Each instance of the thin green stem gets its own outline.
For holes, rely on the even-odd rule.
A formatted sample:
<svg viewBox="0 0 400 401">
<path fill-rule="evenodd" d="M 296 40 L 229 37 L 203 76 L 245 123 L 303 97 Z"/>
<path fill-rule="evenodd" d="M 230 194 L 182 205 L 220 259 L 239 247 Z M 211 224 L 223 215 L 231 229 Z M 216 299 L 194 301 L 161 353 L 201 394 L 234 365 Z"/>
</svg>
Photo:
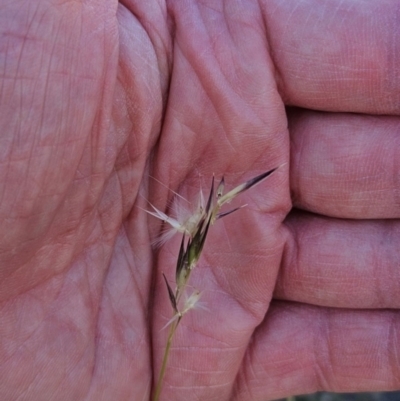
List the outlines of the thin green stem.
<svg viewBox="0 0 400 401">
<path fill-rule="evenodd" d="M 178 318 L 178 320 L 172 323 L 171 326 L 169 333 L 167 342 L 164 354 L 162 364 L 157 383 L 154 395 L 153 401 L 158 401 L 160 396 L 161 391 L 164 377 L 166 370 L 168 360 L 172 343 L 175 332 L 180 320 Z"/>
</svg>

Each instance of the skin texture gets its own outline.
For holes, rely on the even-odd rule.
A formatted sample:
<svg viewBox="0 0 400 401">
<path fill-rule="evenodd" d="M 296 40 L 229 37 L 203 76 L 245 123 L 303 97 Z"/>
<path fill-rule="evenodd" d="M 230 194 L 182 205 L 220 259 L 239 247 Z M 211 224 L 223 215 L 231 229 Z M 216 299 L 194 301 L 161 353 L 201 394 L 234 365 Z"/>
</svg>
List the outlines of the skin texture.
<svg viewBox="0 0 400 401">
<path fill-rule="evenodd" d="M 264 171 L 281 166 L 268 180 L 238 197 L 236 205 L 249 205 L 213 226 L 191 284 L 203 292 L 202 301 L 208 310 L 192 310 L 181 322 L 172 351 L 161 400 L 201 400 L 262 401 L 320 390 L 343 391 L 394 390 L 400 388 L 400 221 L 400 10 L 397 0 L 361 1 L 225 1 L 43 0 L 0 0 L 0 378 L 0 400 L 149 400 L 161 362 L 167 331 L 161 329 L 172 315 L 161 271 L 172 281 L 180 238 L 175 238 L 157 250 L 150 246 L 161 230 L 160 222 L 143 212 L 148 200 L 161 210 L 170 210 L 173 195 L 166 186 L 193 201 L 200 187 L 207 191 L 213 172 L 218 179 L 224 173 L 228 189 Z"/>
</svg>

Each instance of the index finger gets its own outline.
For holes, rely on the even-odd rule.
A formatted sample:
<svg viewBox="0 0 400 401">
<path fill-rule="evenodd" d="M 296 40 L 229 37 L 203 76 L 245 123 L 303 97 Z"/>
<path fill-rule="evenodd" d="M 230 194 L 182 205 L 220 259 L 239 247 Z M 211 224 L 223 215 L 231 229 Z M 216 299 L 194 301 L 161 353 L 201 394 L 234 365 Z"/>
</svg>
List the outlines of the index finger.
<svg viewBox="0 0 400 401">
<path fill-rule="evenodd" d="M 398 13 L 398 1 L 392 0 L 357 2 L 352 1 L 344 2 L 338 0 L 323 2 L 310 0 L 298 2 L 275 0 L 260 2 L 265 17 L 268 37 L 280 90 L 286 104 L 306 108 L 330 111 L 345 111 L 378 114 L 398 114 L 400 110 L 400 55 Z"/>
</svg>

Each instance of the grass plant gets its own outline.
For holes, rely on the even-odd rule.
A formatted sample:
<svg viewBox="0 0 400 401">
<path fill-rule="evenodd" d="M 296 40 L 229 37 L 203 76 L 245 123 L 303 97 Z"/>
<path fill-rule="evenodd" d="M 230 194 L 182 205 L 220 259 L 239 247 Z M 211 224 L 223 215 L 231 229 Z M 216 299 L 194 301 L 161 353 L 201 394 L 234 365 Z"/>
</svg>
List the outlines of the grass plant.
<svg viewBox="0 0 400 401">
<path fill-rule="evenodd" d="M 210 190 L 206 202 L 201 190 L 198 203 L 194 211 L 179 219 L 166 214 L 150 204 L 152 210 L 146 212 L 170 226 L 170 231 L 163 234 L 167 239 L 176 233 L 180 233 L 182 238 L 176 264 L 175 274 L 176 286 L 172 289 L 164 274 L 163 275 L 172 309 L 174 313 L 166 326 L 170 326 L 167 341 L 161 366 L 152 401 L 158 401 L 161 393 L 163 381 L 174 336 L 179 325 L 184 315 L 195 307 L 201 296 L 201 291 L 194 290 L 188 297 L 186 293 L 190 276 L 200 258 L 210 227 L 218 220 L 236 211 L 245 205 L 225 211 L 220 211 L 223 205 L 230 202 L 239 194 L 253 187 L 271 175 L 278 168 L 274 168 L 247 181 L 224 194 L 225 182 L 223 177 L 216 188 L 213 176 Z"/>
</svg>

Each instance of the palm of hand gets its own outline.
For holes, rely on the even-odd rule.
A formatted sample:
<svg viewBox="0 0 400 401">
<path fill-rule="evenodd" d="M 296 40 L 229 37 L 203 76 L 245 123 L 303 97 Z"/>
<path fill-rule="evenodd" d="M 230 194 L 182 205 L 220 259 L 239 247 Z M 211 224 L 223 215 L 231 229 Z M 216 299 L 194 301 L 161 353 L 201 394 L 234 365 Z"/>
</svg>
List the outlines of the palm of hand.
<svg viewBox="0 0 400 401">
<path fill-rule="evenodd" d="M 262 21 L 261 13 L 248 6 L 226 21 L 226 26 L 207 8 L 192 9 L 169 4 L 174 28 L 168 27 L 163 8 L 151 12 L 131 3 L 117 8 L 111 1 L 106 4 L 58 5 L 51 9 L 39 1 L 34 14 L 10 4 L 6 10 L 15 19 L 3 42 L 8 51 L 2 91 L 2 173 L 1 305 L 0 392 L 4 399 L 49 399 L 66 400 L 149 399 L 153 366 L 158 370 L 166 335 L 160 329 L 171 315 L 160 271 L 173 272 L 178 245 L 173 241 L 154 256 L 150 243 L 159 226 L 142 212 L 148 198 L 163 210 L 171 194 L 156 182 L 148 179 L 150 172 L 169 187 L 192 199 L 203 177 L 225 173 L 233 185 L 260 172 L 290 162 L 287 117 L 280 93 L 287 97 L 287 103 L 316 109 L 318 100 L 304 96 L 301 81 L 295 91 L 281 84 L 284 72 L 277 73 L 263 35 L 249 21 Z M 397 312 L 332 311 L 314 307 L 275 301 L 265 317 L 274 290 L 276 299 L 350 308 L 399 308 L 392 288 L 385 299 L 374 287 L 377 275 L 363 281 L 369 297 L 354 287 L 362 274 L 356 269 L 340 281 L 321 271 L 321 263 L 362 266 L 352 247 L 365 243 L 367 255 L 383 256 L 369 242 L 388 230 L 398 238 L 397 222 L 348 223 L 297 213 L 282 222 L 290 209 L 288 167 L 245 197 L 250 206 L 232 219 L 228 218 L 211 232 L 194 284 L 205 291 L 209 313 L 196 312 L 182 325 L 167 378 L 166 399 L 189 399 L 195 392 L 198 399 L 265 399 L 324 386 L 339 390 L 351 389 L 344 377 L 336 383 L 324 370 L 317 376 L 312 354 L 321 349 L 312 342 L 319 336 L 338 342 L 338 324 L 349 319 L 349 340 L 336 349 L 331 365 L 357 376 L 356 389 L 368 388 L 372 371 L 363 365 L 363 350 L 386 333 Z M 327 166 L 312 169 L 313 146 L 330 150 L 333 171 L 340 149 L 329 132 L 322 129 L 327 120 L 334 127 L 352 125 L 383 132 L 398 126 L 397 118 L 335 117 L 303 112 L 288 114 L 293 133 L 291 189 L 297 206 L 329 216 L 355 218 L 399 218 L 395 201 L 387 195 L 378 206 L 364 198 L 339 201 L 351 193 L 342 184 L 361 181 L 356 166 L 330 194 L 326 184 Z M 376 98 L 355 108 L 342 100 L 343 107 L 328 99 L 318 107 L 325 110 L 374 112 Z M 379 277 L 391 277 L 395 249 L 388 243 Z M 387 364 L 379 373 L 386 389 L 396 388 L 396 371 Z M 343 348 L 360 346 L 356 367 L 345 365 Z M 361 335 L 359 330 L 367 319 L 374 326 L 373 335 Z M 290 61 L 275 48 L 276 61 L 290 70 Z M 387 194 L 395 192 L 390 175 L 382 177 Z M 362 148 L 375 156 L 383 146 L 391 147 L 391 137 L 376 150 Z M 397 110 L 388 103 L 378 113 L 396 114 Z M 321 139 L 309 140 L 312 129 L 322 130 Z M 382 189 L 371 179 L 372 197 Z M 339 88 L 336 97 L 346 99 L 346 90 Z M 363 260 L 367 272 L 374 269 L 370 261 Z M 379 355 L 389 344 L 383 344 L 374 354 Z M 319 245 L 309 249 L 311 236 Z M 332 243 L 344 250 L 339 256 Z M 277 16 L 276 33 L 282 27 Z M 174 43 L 169 32 L 175 30 Z"/>
</svg>

